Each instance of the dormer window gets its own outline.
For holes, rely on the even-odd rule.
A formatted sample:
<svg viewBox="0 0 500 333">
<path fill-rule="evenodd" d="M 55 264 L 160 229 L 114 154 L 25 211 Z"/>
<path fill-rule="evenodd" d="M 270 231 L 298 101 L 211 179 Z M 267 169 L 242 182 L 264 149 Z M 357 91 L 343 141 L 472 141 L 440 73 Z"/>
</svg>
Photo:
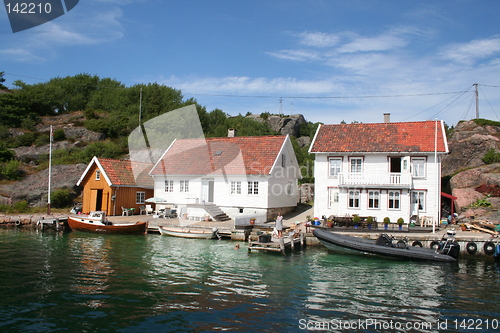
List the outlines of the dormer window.
<svg viewBox="0 0 500 333">
<path fill-rule="evenodd" d="M 100 180 L 101 173 L 100 170 L 96 170 L 95 176 L 95 180 Z"/>
</svg>

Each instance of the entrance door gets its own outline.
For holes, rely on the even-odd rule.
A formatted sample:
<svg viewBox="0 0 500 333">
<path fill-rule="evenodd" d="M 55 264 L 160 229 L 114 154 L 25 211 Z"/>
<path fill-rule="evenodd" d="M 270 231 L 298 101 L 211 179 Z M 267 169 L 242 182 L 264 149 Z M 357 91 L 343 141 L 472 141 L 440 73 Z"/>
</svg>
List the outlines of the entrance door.
<svg viewBox="0 0 500 333">
<path fill-rule="evenodd" d="M 202 202 L 212 203 L 214 200 L 214 181 L 212 180 L 204 180 L 202 183 L 202 197 L 201 195 Z"/>
<path fill-rule="evenodd" d="M 328 207 L 331 211 L 333 215 L 339 214 L 339 188 L 329 187 L 328 190 Z"/>
</svg>

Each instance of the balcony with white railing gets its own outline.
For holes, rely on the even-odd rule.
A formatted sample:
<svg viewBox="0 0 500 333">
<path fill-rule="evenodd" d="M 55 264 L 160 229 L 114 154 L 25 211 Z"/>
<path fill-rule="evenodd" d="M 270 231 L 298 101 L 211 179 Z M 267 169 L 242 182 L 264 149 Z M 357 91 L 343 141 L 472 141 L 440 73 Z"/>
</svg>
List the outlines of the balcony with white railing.
<svg viewBox="0 0 500 333">
<path fill-rule="evenodd" d="M 356 187 L 397 188 L 411 188 L 412 182 L 412 177 L 410 173 L 339 173 L 338 178 L 340 187 Z"/>
</svg>

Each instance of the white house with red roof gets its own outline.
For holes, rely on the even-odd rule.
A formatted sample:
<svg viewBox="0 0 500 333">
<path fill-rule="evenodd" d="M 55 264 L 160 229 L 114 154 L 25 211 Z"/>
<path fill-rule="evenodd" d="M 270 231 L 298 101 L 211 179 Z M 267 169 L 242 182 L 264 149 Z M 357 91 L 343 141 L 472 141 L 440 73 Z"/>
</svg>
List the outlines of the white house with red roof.
<svg viewBox="0 0 500 333">
<path fill-rule="evenodd" d="M 448 148 L 443 121 L 421 121 L 415 122 L 354 123 L 352 124 L 322 125 L 318 128 L 309 150 L 315 155 L 315 199 L 314 210 L 315 216 L 349 216 L 358 215 L 364 217 L 373 216 L 379 224 L 388 216 L 393 224 L 401 216 L 407 224 L 410 219 L 418 217 L 427 224 L 440 221 L 441 177 L 441 157 L 448 152 Z"/>
<path fill-rule="evenodd" d="M 174 141 L 149 173 L 154 179 L 154 195 L 177 207 L 179 214 L 200 215 L 203 208 L 214 220 L 225 214 L 234 219 L 240 216 L 257 216 L 261 222 L 273 220 L 278 212 L 285 213 L 292 210 L 298 203 L 298 180 L 301 176 L 299 168 L 289 136 L 225 137 L 198 139 L 182 139 Z"/>
</svg>

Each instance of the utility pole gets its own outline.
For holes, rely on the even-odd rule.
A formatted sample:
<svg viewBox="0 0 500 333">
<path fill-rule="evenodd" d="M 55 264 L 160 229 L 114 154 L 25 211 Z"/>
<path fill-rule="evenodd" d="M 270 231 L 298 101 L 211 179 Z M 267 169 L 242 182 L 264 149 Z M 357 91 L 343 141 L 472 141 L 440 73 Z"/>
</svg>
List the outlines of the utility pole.
<svg viewBox="0 0 500 333">
<path fill-rule="evenodd" d="M 479 117 L 479 106 L 478 89 L 478 83 L 476 83 L 474 84 L 475 88 L 475 92 L 476 106 L 476 117 L 474 118 L 478 119 Z"/>
</svg>

